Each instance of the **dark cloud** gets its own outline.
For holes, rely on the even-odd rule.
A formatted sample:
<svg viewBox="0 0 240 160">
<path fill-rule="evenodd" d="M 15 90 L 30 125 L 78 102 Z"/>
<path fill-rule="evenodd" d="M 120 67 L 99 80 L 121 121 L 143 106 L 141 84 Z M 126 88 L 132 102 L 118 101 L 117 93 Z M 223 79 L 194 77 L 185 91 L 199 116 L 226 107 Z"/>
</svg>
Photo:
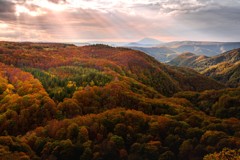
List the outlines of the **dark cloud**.
<svg viewBox="0 0 240 160">
<path fill-rule="evenodd" d="M 239 29 L 240 23 L 240 19 L 239 17 L 240 13 L 240 9 L 237 7 L 225 7 L 221 6 L 221 7 L 209 10 L 200 11 L 196 13 L 182 15 L 178 17 L 180 23 L 185 23 L 185 25 L 191 26 L 191 28 L 203 34 L 206 34 L 210 36 L 215 37 L 220 40 L 223 39 L 235 41 L 239 41 L 240 27 Z"/>
<path fill-rule="evenodd" d="M 15 4 L 13 2 L 5 0 L 0 0 L 0 21 L 5 21 L 9 22 L 10 21 L 15 20 Z"/>
<path fill-rule="evenodd" d="M 5 13 L 14 12 L 15 10 L 15 4 L 13 2 L 5 0 L 1 0 L 0 3 L 0 13 Z"/>
</svg>

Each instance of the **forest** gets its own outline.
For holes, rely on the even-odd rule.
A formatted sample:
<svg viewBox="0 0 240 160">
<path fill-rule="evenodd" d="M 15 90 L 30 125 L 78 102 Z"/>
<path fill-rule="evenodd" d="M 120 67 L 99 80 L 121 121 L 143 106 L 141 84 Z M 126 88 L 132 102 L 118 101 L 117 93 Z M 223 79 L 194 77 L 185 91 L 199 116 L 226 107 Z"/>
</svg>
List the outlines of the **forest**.
<svg viewBox="0 0 240 160">
<path fill-rule="evenodd" d="M 231 88 L 222 83 L 188 68 L 171 66 L 161 63 L 142 52 L 119 47 L 112 47 L 105 45 L 93 45 L 78 47 L 70 44 L 52 43 L 34 43 L 0 42 L 0 159 L 7 160 L 109 160 L 209 160 L 236 160 L 240 158 L 240 87 Z"/>
</svg>

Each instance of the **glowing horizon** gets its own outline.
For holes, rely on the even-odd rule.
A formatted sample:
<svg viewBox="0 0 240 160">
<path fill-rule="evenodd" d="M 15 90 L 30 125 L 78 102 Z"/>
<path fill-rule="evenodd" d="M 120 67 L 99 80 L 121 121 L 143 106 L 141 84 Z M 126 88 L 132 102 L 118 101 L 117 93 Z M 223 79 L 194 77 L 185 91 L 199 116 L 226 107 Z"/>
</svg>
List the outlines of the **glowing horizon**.
<svg viewBox="0 0 240 160">
<path fill-rule="evenodd" d="M 220 2 L 216 0 L 124 0 L 115 1 L 109 0 L 19 0 L 2 0 L 0 3 L 0 40 L 13 41 L 38 41 L 61 42 L 80 42 L 97 41 L 126 42 L 135 41 L 147 37 L 154 38 L 163 41 L 200 40 L 201 41 L 240 41 L 240 31 L 239 27 L 240 21 L 238 17 L 240 13 L 240 2 L 237 0 L 232 0 L 228 2 Z"/>
</svg>

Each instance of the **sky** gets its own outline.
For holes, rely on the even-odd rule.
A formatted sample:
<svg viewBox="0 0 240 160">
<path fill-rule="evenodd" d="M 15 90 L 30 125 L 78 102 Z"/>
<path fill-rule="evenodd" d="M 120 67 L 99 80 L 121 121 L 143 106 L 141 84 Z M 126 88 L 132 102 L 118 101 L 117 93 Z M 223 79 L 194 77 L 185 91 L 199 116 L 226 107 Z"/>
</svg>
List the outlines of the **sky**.
<svg viewBox="0 0 240 160">
<path fill-rule="evenodd" d="M 96 41 L 127 42 L 139 40 L 146 37 L 153 38 L 166 42 L 171 41 L 180 41 L 184 40 L 201 41 L 240 41 L 240 0 L 0 0 L 0 40 L 9 41 L 32 41 L 65 42 L 81 42 Z"/>
</svg>

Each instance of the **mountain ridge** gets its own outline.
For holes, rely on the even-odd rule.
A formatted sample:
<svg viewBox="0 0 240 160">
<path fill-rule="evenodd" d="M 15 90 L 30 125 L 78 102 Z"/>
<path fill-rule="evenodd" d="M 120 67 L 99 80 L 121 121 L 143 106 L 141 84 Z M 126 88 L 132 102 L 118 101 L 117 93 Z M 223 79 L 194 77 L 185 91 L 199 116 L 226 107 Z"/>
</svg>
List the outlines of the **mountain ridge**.
<svg viewBox="0 0 240 160">
<path fill-rule="evenodd" d="M 189 67 L 194 69 L 205 75 L 213 78 L 223 83 L 227 83 L 227 85 L 232 86 L 239 86 L 239 81 L 240 79 L 238 75 L 240 68 L 239 69 L 240 53 L 240 47 L 239 49 L 235 49 L 212 57 L 198 56 L 200 55 L 185 56 L 185 58 L 183 53 L 168 63 L 171 65 Z"/>
<path fill-rule="evenodd" d="M 199 91 L 207 89 L 211 89 L 212 86 L 215 89 L 219 89 L 223 87 L 223 85 L 217 83 L 210 79 L 190 70 L 187 72 L 181 69 L 171 67 L 161 63 L 156 60 L 152 57 L 142 52 L 124 48 L 117 48 L 104 45 L 94 45 L 90 46 L 85 46 L 81 47 L 71 46 L 61 46 L 61 52 L 56 50 L 50 51 L 46 50 L 44 47 L 35 51 L 34 47 L 31 54 L 26 54 L 21 48 L 17 53 L 5 54 L 1 54 L 0 57 L 1 57 L 0 61 L 4 62 L 10 65 L 12 64 L 21 67 L 26 66 L 35 67 L 39 67 L 45 69 L 53 67 L 62 66 L 63 64 L 80 63 L 90 67 L 94 66 L 97 69 L 103 70 L 105 66 L 113 65 L 117 69 L 119 73 L 124 73 L 131 77 L 138 77 L 135 79 L 141 82 L 154 88 L 162 94 L 171 95 L 176 92 L 182 90 L 195 90 Z M 194 79 L 199 79 L 199 83 L 192 83 L 191 77 Z M 31 59 L 26 58 L 22 59 L 20 55 L 30 56 Z M 51 54 L 53 58 L 46 58 L 47 54 Z M 207 84 L 212 84 L 210 88 Z M 37 54 L 34 58 L 33 53 Z M 33 63 L 34 61 L 38 61 L 38 63 Z M 19 57 L 17 61 L 15 57 Z M 95 65 L 99 62 L 99 66 Z M 51 65 L 49 67 L 45 64 Z M 29 45 L 35 45 L 34 43 Z M 58 61 L 55 61 L 57 57 Z"/>
<path fill-rule="evenodd" d="M 228 146 L 237 150 L 240 146 L 239 132 L 240 112 L 239 108 L 240 102 L 240 88 L 234 88 L 228 89 L 223 85 L 191 69 L 187 68 L 170 66 L 159 62 L 152 57 L 142 52 L 126 48 L 101 45 L 95 45 L 79 47 L 73 45 L 32 43 L 18 43 L 0 42 L 0 148 L 1 152 L 0 159 L 58 159 L 62 160 L 97 159 L 115 160 L 128 159 L 149 159 L 153 160 L 164 159 L 173 159 L 177 160 L 188 159 L 202 159 L 209 154 L 219 151 Z"/>
<path fill-rule="evenodd" d="M 215 56 L 215 55 L 223 53 L 230 50 L 240 48 L 240 42 L 215 42 L 189 41 L 178 41 L 176 42 L 170 42 L 159 46 L 159 47 L 164 46 L 171 48 L 178 52 L 190 52 L 201 55 L 203 54 L 207 56 Z"/>
<path fill-rule="evenodd" d="M 159 45 L 143 46 L 139 45 L 136 43 L 132 43 L 131 47 L 126 45 L 126 47 L 142 51 L 154 57 L 161 62 L 165 62 L 165 63 L 170 61 L 176 57 L 181 53 L 190 52 L 194 53 L 198 55 L 204 55 L 208 57 L 215 56 L 230 50 L 240 48 L 240 42 L 214 42 L 208 41 L 210 42 L 204 41 L 175 41 L 171 42 L 163 43 Z M 166 53 L 166 50 L 170 50 L 173 52 L 169 53 Z"/>
<path fill-rule="evenodd" d="M 135 42 L 131 42 L 127 44 L 124 45 L 124 47 L 153 47 L 161 44 L 164 43 L 156 39 L 150 38 L 144 38 L 140 40 Z"/>
</svg>

